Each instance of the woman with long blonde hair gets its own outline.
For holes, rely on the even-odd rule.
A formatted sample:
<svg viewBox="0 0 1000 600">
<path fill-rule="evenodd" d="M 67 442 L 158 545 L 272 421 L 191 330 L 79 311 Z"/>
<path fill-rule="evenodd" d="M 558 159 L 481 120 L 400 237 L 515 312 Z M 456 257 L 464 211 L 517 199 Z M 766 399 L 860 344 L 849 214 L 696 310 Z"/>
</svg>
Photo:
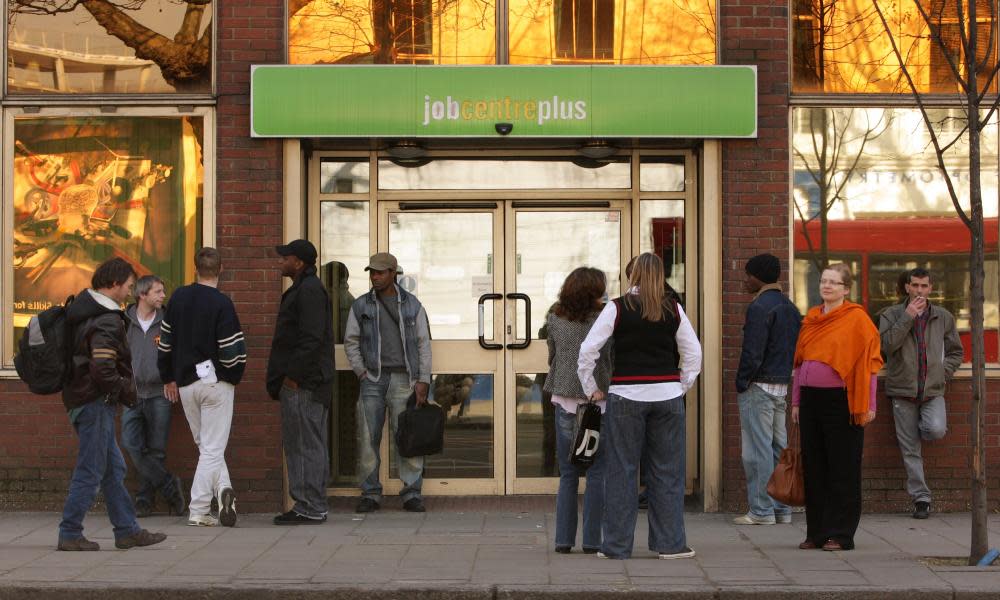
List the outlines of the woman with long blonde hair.
<svg viewBox="0 0 1000 600">
<path fill-rule="evenodd" d="M 606 305 L 581 346 L 578 364 L 578 373 L 585 395 L 596 400 L 605 399 L 594 379 L 594 369 L 601 349 L 609 339 L 614 339 L 614 356 L 601 441 L 605 455 L 605 508 L 602 521 L 603 539 L 599 557 L 627 560 L 632 553 L 637 512 L 638 466 L 645 451 L 647 459 L 648 537 L 649 549 L 664 559 L 690 558 L 696 554 L 687 544 L 683 516 L 685 476 L 685 442 L 686 424 L 684 395 L 700 373 L 702 355 L 698 339 L 682 308 L 664 293 L 664 264 L 654 253 L 643 253 L 635 261 L 627 292 Z"/>
</svg>

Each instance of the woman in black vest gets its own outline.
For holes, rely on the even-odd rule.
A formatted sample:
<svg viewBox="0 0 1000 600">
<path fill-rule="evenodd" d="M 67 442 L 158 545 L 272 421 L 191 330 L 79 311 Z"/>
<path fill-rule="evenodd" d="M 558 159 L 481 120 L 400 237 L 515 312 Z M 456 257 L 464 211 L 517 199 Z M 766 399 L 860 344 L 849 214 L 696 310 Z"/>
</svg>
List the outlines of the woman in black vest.
<svg viewBox="0 0 1000 600">
<path fill-rule="evenodd" d="M 654 253 L 642 253 L 635 262 L 627 293 L 606 305 L 581 346 L 578 367 L 579 378 L 586 396 L 599 400 L 605 397 L 595 382 L 593 372 L 600 350 L 610 337 L 614 339 L 614 361 L 601 442 L 605 456 L 605 507 L 602 524 L 603 538 L 600 557 L 624 559 L 631 557 L 637 513 L 638 466 L 644 451 L 647 457 L 648 535 L 649 548 L 663 559 L 690 558 L 696 553 L 687 545 L 683 517 L 685 478 L 685 440 L 686 424 L 684 394 L 693 384 L 701 368 L 701 348 L 696 335 L 682 308 L 664 294 L 664 264 Z"/>
</svg>

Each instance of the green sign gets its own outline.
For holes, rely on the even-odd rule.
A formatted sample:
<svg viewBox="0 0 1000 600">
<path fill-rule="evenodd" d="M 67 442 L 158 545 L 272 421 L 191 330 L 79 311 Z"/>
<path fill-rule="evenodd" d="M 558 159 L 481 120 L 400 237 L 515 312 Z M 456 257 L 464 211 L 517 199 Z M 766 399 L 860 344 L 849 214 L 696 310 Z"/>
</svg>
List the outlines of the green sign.
<svg viewBox="0 0 1000 600">
<path fill-rule="evenodd" d="M 501 66 L 318 65 L 314 66 L 262 65 L 252 67 L 251 89 L 253 137 L 498 137 L 508 123 L 510 137 L 558 137 L 751 138 L 757 135 L 756 67 L 750 66 Z"/>
</svg>

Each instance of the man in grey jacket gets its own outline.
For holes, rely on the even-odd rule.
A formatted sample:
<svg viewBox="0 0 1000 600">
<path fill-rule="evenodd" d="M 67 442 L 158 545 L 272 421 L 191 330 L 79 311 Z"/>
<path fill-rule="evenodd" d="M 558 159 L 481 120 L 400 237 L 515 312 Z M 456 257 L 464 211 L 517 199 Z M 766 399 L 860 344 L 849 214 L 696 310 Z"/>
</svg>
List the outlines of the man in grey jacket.
<svg viewBox="0 0 1000 600">
<path fill-rule="evenodd" d="M 947 428 L 945 400 L 943 396 L 947 382 L 962 363 L 964 353 L 953 315 L 943 308 L 930 303 L 928 298 L 933 288 L 930 274 L 926 269 L 917 268 L 910 271 L 906 286 L 907 298 L 901 303 L 888 308 L 881 313 L 879 324 L 882 351 L 886 358 L 886 394 L 892 402 L 896 431 L 907 475 L 907 490 L 914 504 L 913 518 L 927 519 L 930 511 L 931 493 L 925 480 L 921 452 L 921 440 L 937 440 L 945 435 Z"/>
<path fill-rule="evenodd" d="M 170 473 L 165 466 L 166 449 L 170 426 L 172 406 L 164 394 L 164 386 L 157 367 L 157 346 L 161 333 L 165 293 L 163 281 L 154 275 L 148 275 L 137 279 L 135 286 L 136 303 L 127 308 L 126 313 L 128 324 L 127 335 L 137 391 L 137 403 L 124 411 L 122 418 L 122 443 L 139 475 L 140 487 L 135 496 L 136 517 L 149 517 L 155 502 L 155 495 L 158 490 L 166 501 L 171 514 L 182 515 L 186 507 L 180 478 Z"/>
<path fill-rule="evenodd" d="M 359 449 L 359 476 L 362 495 L 355 512 L 364 513 L 377 511 L 382 499 L 382 487 L 379 477 L 379 449 L 387 408 L 389 413 L 391 433 L 395 435 L 398 416 L 406 407 L 408 397 L 413 391 L 418 406 L 426 404 L 431 380 L 431 340 L 427 316 L 419 301 L 395 283 L 396 275 L 402 272 L 395 257 L 388 253 L 379 253 L 372 256 L 365 270 L 369 272 L 373 290 L 354 301 L 349 313 L 344 342 L 345 351 L 352 369 L 360 379 L 360 391 L 358 423 Z M 411 512 L 425 512 L 421 496 L 424 457 L 403 458 L 396 455 L 403 487 L 400 493 L 404 509 Z"/>
</svg>

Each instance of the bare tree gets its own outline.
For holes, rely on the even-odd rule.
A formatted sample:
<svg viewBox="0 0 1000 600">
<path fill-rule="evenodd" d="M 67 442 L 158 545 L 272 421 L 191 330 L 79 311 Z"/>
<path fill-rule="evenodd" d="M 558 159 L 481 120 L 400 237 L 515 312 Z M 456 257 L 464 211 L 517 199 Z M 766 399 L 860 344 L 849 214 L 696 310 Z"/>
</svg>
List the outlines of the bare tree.
<svg viewBox="0 0 1000 600">
<path fill-rule="evenodd" d="M 985 437 L 984 264 L 984 233 L 980 139 L 983 129 L 989 125 L 997 110 L 996 82 L 999 67 L 996 50 L 997 3 L 993 0 L 912 0 L 913 9 L 923 28 L 922 38 L 944 60 L 944 66 L 933 74 L 937 80 L 942 70 L 947 75 L 965 114 L 966 124 L 959 134 L 950 134 L 931 118 L 925 91 L 914 82 L 913 67 L 905 58 L 879 0 L 871 0 L 909 89 L 919 109 L 936 155 L 938 168 L 946 184 L 954 209 L 970 233 L 969 275 L 970 279 L 970 318 L 972 357 L 972 447 L 971 468 L 972 521 L 969 565 L 975 565 L 988 551 L 987 499 Z M 945 154 L 967 136 L 968 143 L 969 185 L 968 211 L 963 207 L 951 173 L 946 169 Z"/>
<path fill-rule="evenodd" d="M 179 91 L 204 91 L 210 82 L 211 68 L 212 26 L 203 27 L 203 20 L 210 24 L 212 0 L 167 0 L 173 3 L 186 5 L 183 21 L 171 38 L 140 23 L 128 14 L 142 9 L 147 0 L 8 0 L 8 27 L 13 24 L 18 14 L 53 15 L 72 12 L 82 7 L 112 36 L 117 38 L 134 51 L 137 58 L 149 60 L 158 65 L 165 81 Z"/>
</svg>

